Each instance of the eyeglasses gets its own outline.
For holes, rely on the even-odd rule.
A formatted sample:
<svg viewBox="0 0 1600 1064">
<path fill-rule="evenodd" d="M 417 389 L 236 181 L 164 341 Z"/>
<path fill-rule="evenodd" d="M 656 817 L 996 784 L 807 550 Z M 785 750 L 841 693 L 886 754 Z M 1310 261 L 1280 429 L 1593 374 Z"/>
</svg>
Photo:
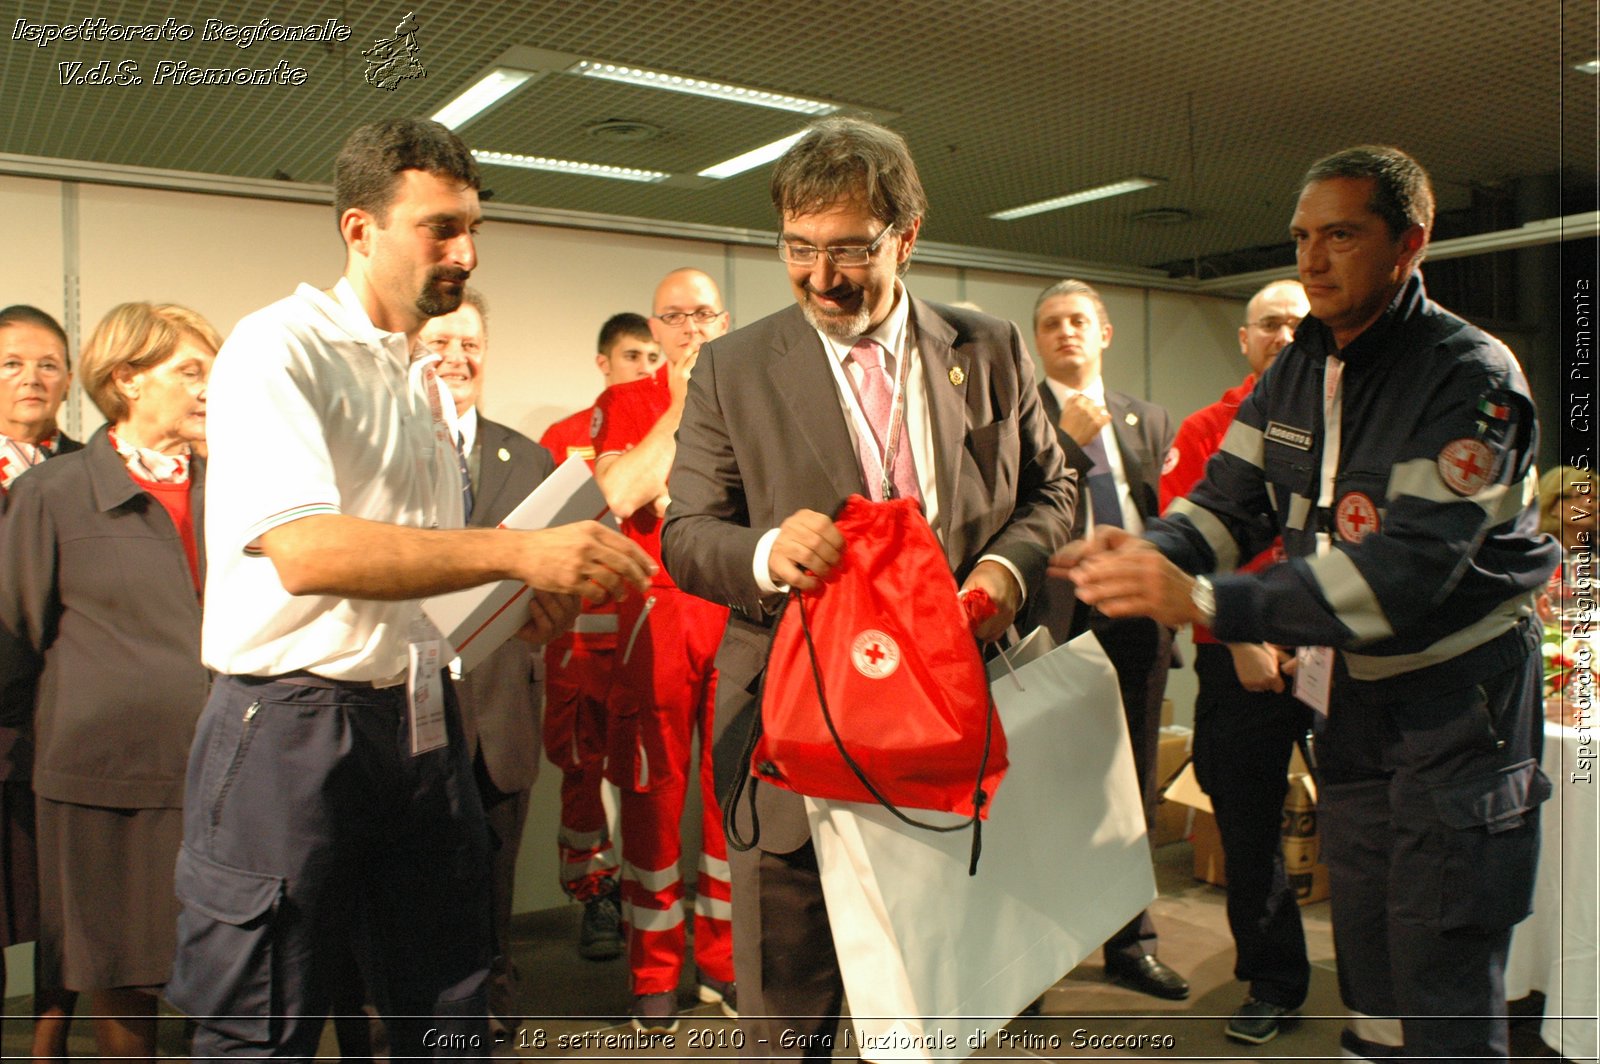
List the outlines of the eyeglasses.
<svg viewBox="0 0 1600 1064">
<path fill-rule="evenodd" d="M 690 319 L 699 324 L 709 324 L 722 316 L 726 312 L 702 307 L 691 312 L 679 311 L 671 311 L 661 314 L 655 315 L 655 318 L 670 327 L 679 327 Z"/>
<path fill-rule="evenodd" d="M 1286 327 L 1293 331 L 1297 329 L 1304 318 L 1292 316 L 1288 317 L 1269 317 L 1250 322 L 1249 324 L 1265 333 L 1274 334 Z"/>
<path fill-rule="evenodd" d="M 869 245 L 852 245 L 832 246 L 822 249 L 806 244 L 789 242 L 780 238 L 777 246 L 780 256 L 786 263 L 797 266 L 808 267 L 815 263 L 819 252 L 824 252 L 835 267 L 858 267 L 867 265 L 872 256 L 887 237 L 896 230 L 892 227 L 887 228 Z"/>
</svg>

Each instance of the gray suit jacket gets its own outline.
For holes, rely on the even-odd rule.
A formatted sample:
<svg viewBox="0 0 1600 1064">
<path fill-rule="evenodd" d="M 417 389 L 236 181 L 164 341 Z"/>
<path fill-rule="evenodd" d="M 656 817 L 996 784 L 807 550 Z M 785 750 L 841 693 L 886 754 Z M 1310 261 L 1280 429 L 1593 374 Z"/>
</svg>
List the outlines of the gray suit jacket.
<svg viewBox="0 0 1600 1064">
<path fill-rule="evenodd" d="M 670 479 L 672 499 L 663 532 L 663 558 L 669 574 L 687 592 L 732 606 L 733 612 L 717 658 L 719 673 L 715 736 L 719 790 L 749 767 L 737 761 L 756 710 L 755 698 L 781 596 L 762 595 L 751 567 L 760 536 L 801 508 L 831 514 L 852 493 L 867 494 L 825 350 L 798 307 L 791 307 L 703 347 L 691 382 Z M 984 553 L 1000 555 L 1015 564 L 1030 589 L 1039 586 L 1049 554 L 1066 541 L 1077 492 L 1034 389 L 1032 362 L 1014 325 L 990 316 L 911 300 L 911 323 L 921 356 L 935 446 L 935 471 L 940 510 L 937 530 L 958 583 Z M 766 786 L 757 788 L 762 850 L 791 853 L 809 838 L 802 802 L 793 793 Z"/>
<path fill-rule="evenodd" d="M 455 685 L 469 749 L 480 749 L 492 783 L 502 792 L 513 793 L 531 788 L 537 776 L 540 756 L 539 729 L 543 675 L 542 653 L 515 637 L 506 642 Z M 494 527 L 556 468 L 549 452 L 523 435 L 480 416 L 474 449 L 478 474 L 471 526 Z"/>
</svg>

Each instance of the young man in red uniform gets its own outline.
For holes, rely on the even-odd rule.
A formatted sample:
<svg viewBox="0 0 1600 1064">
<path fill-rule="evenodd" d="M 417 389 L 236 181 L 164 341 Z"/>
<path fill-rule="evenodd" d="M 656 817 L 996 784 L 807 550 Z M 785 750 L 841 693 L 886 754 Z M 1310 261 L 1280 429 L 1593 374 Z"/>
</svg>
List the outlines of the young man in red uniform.
<svg viewBox="0 0 1600 1064">
<path fill-rule="evenodd" d="M 560 826 L 558 836 L 561 887 L 567 896 L 585 905 L 577 952 L 587 960 L 610 960 L 622 954 L 623 946 L 617 867 L 600 791 L 605 757 L 606 698 L 611 685 L 617 636 L 616 607 L 610 603 L 583 610 L 573 630 L 545 647 L 546 685 L 543 742 L 547 758 L 562 771 Z M 646 317 L 626 311 L 608 318 L 599 335 L 596 363 L 608 387 L 648 377 L 662 360 Z M 594 411 L 591 406 L 552 424 L 538 440 L 559 465 L 575 455 L 594 466 L 594 453 L 590 432 Z"/>
<path fill-rule="evenodd" d="M 709 754 L 716 680 L 713 661 L 727 621 L 727 608 L 681 592 L 661 569 L 645 599 L 619 611 L 620 652 L 609 709 L 607 777 L 621 788 L 624 915 L 632 980 L 634 1025 L 642 1031 L 667 1032 L 676 1029 L 677 993 L 685 944 L 679 826 L 692 771 L 691 744 L 697 727 L 702 745 L 698 776 L 702 802 L 702 849 L 696 888 L 694 944 L 700 1000 L 721 1002 L 724 1012 L 735 1015 L 727 854 Z M 651 327 L 668 363 L 652 377 L 608 389 L 597 402 L 593 425 L 597 477 L 625 532 L 657 560 L 670 469 L 689 376 L 702 343 L 727 333 L 729 321 L 715 283 L 699 270 L 681 269 L 668 274 L 656 289 Z"/>
<path fill-rule="evenodd" d="M 1259 643 L 1220 644 L 1203 624 L 1193 626 L 1198 684 L 1195 711 L 1194 762 L 1198 780 L 1211 799 L 1224 850 L 1228 893 L 1227 914 L 1236 949 L 1235 977 L 1249 985 L 1248 997 L 1228 1021 L 1224 1034 L 1235 1041 L 1259 1045 L 1277 1036 L 1283 1016 L 1301 1006 L 1307 994 L 1310 972 L 1296 894 L 1284 870 L 1279 821 L 1287 790 L 1287 770 L 1292 751 L 1311 725 L 1311 709 L 1293 696 L 1276 647 Z M 1252 372 L 1241 384 L 1184 420 L 1176 435 L 1171 461 L 1159 484 L 1162 511 L 1200 482 L 1208 459 L 1220 448 L 1238 409 L 1310 311 L 1302 284 L 1286 279 L 1266 285 L 1249 301 L 1238 341 Z M 1250 572 L 1284 559 L 1280 542 L 1241 570 Z"/>
</svg>

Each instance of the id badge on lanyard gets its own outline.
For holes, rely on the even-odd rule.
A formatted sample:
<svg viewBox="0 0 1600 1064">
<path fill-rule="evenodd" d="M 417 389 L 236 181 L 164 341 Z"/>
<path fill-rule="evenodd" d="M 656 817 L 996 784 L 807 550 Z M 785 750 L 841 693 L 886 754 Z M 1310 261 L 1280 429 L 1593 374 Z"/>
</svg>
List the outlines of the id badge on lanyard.
<svg viewBox="0 0 1600 1064">
<path fill-rule="evenodd" d="M 448 741 L 442 672 L 444 640 L 433 639 L 410 644 L 407 685 L 410 751 L 413 757 L 447 746 Z"/>
<path fill-rule="evenodd" d="M 1332 507 L 1335 491 L 1342 430 L 1342 360 L 1331 356 L 1326 360 L 1323 392 L 1324 436 L 1317 510 L 1321 513 Z M 1329 711 L 1334 653 L 1330 647 L 1311 646 L 1297 648 L 1294 696 L 1325 718 Z M 1332 550 L 1331 535 L 1320 528 L 1315 534 L 1317 556 L 1324 556 Z"/>
</svg>

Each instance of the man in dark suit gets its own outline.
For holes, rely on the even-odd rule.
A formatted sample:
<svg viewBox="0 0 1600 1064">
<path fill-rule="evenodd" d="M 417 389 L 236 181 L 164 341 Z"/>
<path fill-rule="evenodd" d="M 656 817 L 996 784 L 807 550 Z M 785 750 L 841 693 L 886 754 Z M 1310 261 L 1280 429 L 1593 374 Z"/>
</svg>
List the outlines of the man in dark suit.
<svg viewBox="0 0 1600 1064">
<path fill-rule="evenodd" d="M 495 949 L 489 993 L 491 1024 L 496 1030 L 513 1030 L 521 1016 L 516 1007 L 519 975 L 509 956 L 509 930 L 515 869 L 528 810 L 530 791 L 538 773 L 542 660 L 540 651 L 519 639 L 508 640 L 456 684 L 466 741 L 473 752 L 474 768 L 488 823 L 498 842 L 491 859 Z M 419 335 L 422 343 L 440 355 L 438 375 L 455 401 L 459 448 L 467 474 L 466 519 L 468 527 L 496 527 L 555 467 L 549 452 L 520 433 L 481 416 L 477 409 L 484 386 L 484 363 L 487 352 L 487 309 L 482 293 L 468 287 L 457 311 L 429 319 Z"/>
<path fill-rule="evenodd" d="M 783 589 L 816 587 L 838 562 L 844 543 L 829 515 L 851 494 L 919 497 L 961 587 L 986 590 L 1000 610 L 977 634 L 989 640 L 1009 625 L 1027 592 L 1042 582 L 1041 554 L 1066 539 L 1076 493 L 1033 386 L 1031 361 L 1015 327 L 992 317 L 925 303 L 910 296 L 898 276 L 910 261 L 926 203 L 914 164 L 900 136 L 863 120 L 831 118 L 817 123 L 776 165 L 771 187 L 782 225 L 779 248 L 798 305 L 701 347 L 680 426 L 663 547 L 665 565 L 684 590 L 734 607 L 720 651 L 716 750 L 719 781 L 749 771 L 737 758 L 757 710 L 755 696 Z M 828 1059 L 843 988 L 802 799 L 789 791 L 754 787 L 759 829 L 753 849 L 731 852 L 735 957 L 748 1048 L 774 1055 Z M 746 839 L 755 834 L 750 808 L 743 803 L 731 813 Z"/>
<path fill-rule="evenodd" d="M 34 464 L 81 449 L 82 444 L 60 432 L 56 418 L 72 379 L 67 335 L 53 316 L 33 306 L 20 304 L 0 309 L 0 521 L 11 483 Z M 37 873 L 31 776 L 33 752 L 32 721 L 36 670 L 25 665 L 26 649 L 0 627 L 0 948 L 37 938 Z M 76 995 L 58 988 L 36 987 L 36 1014 L 43 1018 L 36 1025 L 34 1052 L 41 1057 L 65 1055 L 68 1022 Z M 0 990 L 4 987 L 4 960 L 0 953 Z"/>
<path fill-rule="evenodd" d="M 1169 415 L 1160 406 L 1105 388 L 1101 373 L 1103 350 L 1110 345 L 1113 328 L 1099 294 L 1084 282 L 1068 279 L 1046 288 L 1035 303 L 1034 320 L 1036 346 L 1047 373 L 1039 394 L 1070 466 L 1079 472 L 1086 504 L 1079 507 L 1073 534 L 1078 539 L 1097 526 L 1114 525 L 1139 531 L 1144 521 L 1159 515 L 1159 480 L 1175 435 Z M 1153 823 L 1160 781 L 1156 778 L 1161 706 L 1172 656 L 1172 630 L 1146 618 L 1110 619 L 1078 602 L 1066 580 L 1048 580 L 1043 594 L 1031 605 L 1034 622 L 1047 625 L 1059 641 L 1093 630 L 1116 669 L 1148 826 Z M 1105 943 L 1106 973 L 1144 993 L 1175 1000 L 1188 996 L 1188 982 L 1157 958 L 1157 934 L 1148 912 L 1143 912 Z"/>
</svg>

